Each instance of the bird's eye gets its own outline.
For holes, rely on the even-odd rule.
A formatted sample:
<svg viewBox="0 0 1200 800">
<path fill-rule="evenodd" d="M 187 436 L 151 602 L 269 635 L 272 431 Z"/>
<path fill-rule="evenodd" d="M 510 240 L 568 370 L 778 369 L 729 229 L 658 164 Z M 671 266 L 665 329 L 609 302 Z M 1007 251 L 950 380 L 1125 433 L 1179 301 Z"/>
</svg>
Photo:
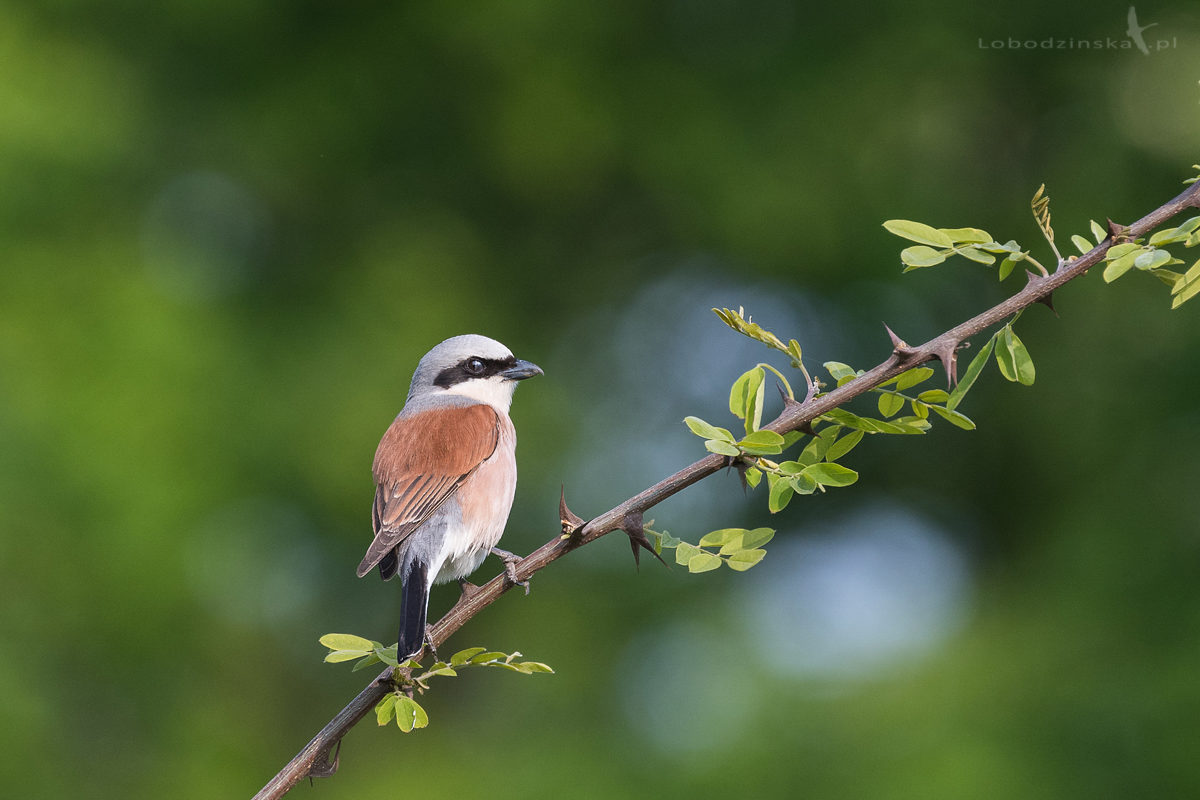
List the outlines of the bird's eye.
<svg viewBox="0 0 1200 800">
<path fill-rule="evenodd" d="M 472 358 L 465 363 L 464 367 L 467 372 L 474 375 L 478 375 L 482 373 L 485 367 L 484 363 L 479 358 Z"/>
</svg>

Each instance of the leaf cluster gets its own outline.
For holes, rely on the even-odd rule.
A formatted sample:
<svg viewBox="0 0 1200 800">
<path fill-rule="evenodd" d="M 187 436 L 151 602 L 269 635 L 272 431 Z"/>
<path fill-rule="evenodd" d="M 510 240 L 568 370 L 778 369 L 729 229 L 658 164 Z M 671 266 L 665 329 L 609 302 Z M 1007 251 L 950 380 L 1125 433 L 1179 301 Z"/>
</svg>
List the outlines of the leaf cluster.
<svg viewBox="0 0 1200 800">
<path fill-rule="evenodd" d="M 1040 265 L 1014 240 L 1001 244 L 986 231 L 976 228 L 935 228 L 922 223 L 908 220 L 893 219 L 882 223 L 889 232 L 919 244 L 904 249 L 900 256 L 906 272 L 940 264 L 953 255 L 960 255 L 972 261 L 986 265 L 996 264 L 997 256 L 1003 256 L 998 271 L 998 279 L 1003 280 L 1009 276 L 1017 264 L 1027 260 L 1041 270 Z"/>
<path fill-rule="evenodd" d="M 1170 287 L 1172 309 L 1177 308 L 1200 293 L 1200 259 L 1194 262 L 1187 271 L 1182 273 L 1167 268 L 1185 262 L 1167 250 L 1167 245 L 1181 245 L 1186 249 L 1200 244 L 1200 215 L 1189 219 L 1177 226 L 1160 229 L 1149 236 L 1148 240 L 1137 239 L 1114 245 L 1106 252 L 1103 279 L 1111 283 L 1133 269 L 1149 273 Z"/>
<path fill-rule="evenodd" d="M 706 572 L 717 569 L 723 564 L 736 571 L 745 571 L 762 561 L 766 554 L 764 547 L 774 536 L 775 530 L 763 527 L 750 530 L 739 528 L 730 528 L 713 531 L 707 534 L 695 545 L 673 536 L 665 531 L 655 531 L 647 528 L 645 532 L 652 538 L 655 549 L 660 555 L 664 549 L 675 549 L 676 563 L 687 567 L 690 573 Z"/>
<path fill-rule="evenodd" d="M 394 720 L 402 731 L 407 732 L 428 726 L 429 715 L 412 696 L 413 692 L 423 693 L 429 690 L 429 681 L 436 677 L 456 677 L 459 670 L 474 667 L 496 667 L 523 674 L 553 673 L 553 669 L 541 662 L 517 660 L 523 655 L 519 652 L 507 653 L 499 651 L 490 651 L 483 647 L 473 647 L 458 651 L 447 661 L 438 660 L 426 669 L 414 659 L 398 662 L 396 656 L 396 645 L 385 647 L 379 642 L 350 634 L 329 633 L 321 637 L 319 642 L 330 650 L 324 660 L 333 663 L 357 660 L 352 672 L 382 663 L 397 668 L 394 673 L 395 689 L 381 699 L 375 708 L 378 725 L 383 726 Z"/>
<path fill-rule="evenodd" d="M 1185 262 L 1169 251 L 1168 244 L 1190 248 L 1200 244 L 1200 216 L 1191 218 L 1176 226 L 1160 229 L 1145 239 L 1122 240 L 1118 225 L 1113 245 L 1106 251 L 1103 278 L 1109 284 L 1134 269 L 1151 274 L 1170 287 L 1172 310 L 1200 294 L 1200 258 L 1183 273 L 1168 268 Z M 893 219 L 882 224 L 891 233 L 917 243 L 901 251 L 900 257 L 906 272 L 939 264 L 956 254 L 986 265 L 995 263 L 997 254 L 1005 257 L 998 268 L 998 279 L 1005 280 L 1018 262 L 1027 261 L 1044 275 L 1048 273 L 1031 255 L 1012 240 L 1000 245 L 987 231 L 975 228 L 935 228 L 926 224 L 909 220 Z M 1050 221 L 1049 199 L 1043 185 L 1033 197 L 1031 208 L 1037 224 L 1053 250 L 1060 264 L 1063 260 L 1056 247 Z M 1075 233 L 1070 240 L 1082 255 L 1104 243 L 1111 234 L 1102 226 L 1092 219 L 1089 224 L 1091 239 Z"/>
</svg>

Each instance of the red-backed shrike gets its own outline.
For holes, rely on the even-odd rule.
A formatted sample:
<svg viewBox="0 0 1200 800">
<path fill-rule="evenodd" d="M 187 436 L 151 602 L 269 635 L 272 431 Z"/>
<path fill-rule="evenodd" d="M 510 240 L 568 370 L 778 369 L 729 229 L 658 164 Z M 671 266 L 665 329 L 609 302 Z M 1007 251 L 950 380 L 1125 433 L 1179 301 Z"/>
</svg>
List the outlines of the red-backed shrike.
<svg viewBox="0 0 1200 800">
<path fill-rule="evenodd" d="M 512 505 L 516 486 L 515 431 L 508 413 L 517 381 L 543 373 L 537 365 L 518 359 L 503 344 L 481 335 L 463 335 L 444 340 L 422 357 L 413 376 L 405 405 L 384 435 L 374 456 L 373 473 L 377 487 L 372 514 L 374 539 L 356 572 L 360 578 L 377 566 L 384 581 L 399 573 L 403 586 L 397 657 L 402 661 L 420 651 L 424 645 L 429 594 L 433 584 L 464 579 L 477 568 L 500 540 Z"/>
</svg>

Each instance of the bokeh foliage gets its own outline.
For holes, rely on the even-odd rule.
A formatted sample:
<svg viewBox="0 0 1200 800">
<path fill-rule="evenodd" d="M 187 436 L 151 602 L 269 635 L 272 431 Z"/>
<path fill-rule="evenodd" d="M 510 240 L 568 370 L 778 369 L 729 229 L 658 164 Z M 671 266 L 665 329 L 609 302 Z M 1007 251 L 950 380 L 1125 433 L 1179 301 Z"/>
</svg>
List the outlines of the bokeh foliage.
<svg viewBox="0 0 1200 800">
<path fill-rule="evenodd" d="M 1005 232 L 1031 247 L 1039 238 L 1026 201 L 1043 181 L 1052 193 L 1058 237 L 1089 231 L 1089 219 L 1127 221 L 1173 195 L 1196 157 L 1200 23 L 1192 3 L 1139 7 L 1147 38 L 1178 41 L 1164 50 L 992 48 L 992 40 L 1123 39 L 1127 6 L 901 4 L 809 7 L 781 2 L 441 3 L 9 3 L 0 8 L 0 512 L 2 784 L 20 797 L 248 796 L 357 690 L 365 675 L 323 668 L 316 636 L 335 629 L 386 637 L 395 622 L 397 587 L 352 577 L 369 535 L 370 453 L 402 400 L 414 360 L 439 338 L 472 330 L 494 336 L 547 369 L 547 380 L 517 393 L 521 486 L 504 546 L 522 553 L 554 536 L 560 481 L 580 514 L 592 515 L 705 451 L 680 418 L 725 419 L 729 385 L 764 354 L 736 343 L 707 309 L 744 304 L 780 333 L 797 336 L 811 362 L 876 363 L 889 350 L 879 320 L 916 342 L 995 302 L 1006 289 L 964 258 L 902 278 L 885 220 L 912 219 Z M 532 682 L 478 669 L 429 697 L 433 724 L 412 738 L 356 729 L 323 796 L 455 790 L 546 797 L 730 796 L 1004 797 L 1189 796 L 1200 784 L 1194 751 L 1200 707 L 1196 506 L 1200 327 L 1191 304 L 1170 314 L 1154 281 L 1105 282 L 1095 273 L 1055 298 L 1062 320 L 1037 307 L 1021 318 L 1021 338 L 1038 357 L 1037 385 L 1016 388 L 989 370 L 971 392 L 971 434 L 940 424 L 926 437 L 876 437 L 846 457 L 872 484 L 797 499 L 775 519 L 718 478 L 655 511 L 659 526 L 692 542 L 713 529 L 778 527 L 768 558 L 746 574 L 632 568 L 624 541 L 601 541 L 538 575 L 530 597 L 506 596 L 453 641 L 537 654 L 557 672 Z M 769 669 L 737 626 L 746 594 L 789 536 L 800 548 L 867 497 L 903 504 L 933 519 L 968 556 L 973 581 L 962 628 L 921 657 L 859 681 L 813 680 Z M 684 625 L 698 646 L 691 661 L 652 660 L 653 643 Z M 751 295 L 796 308 L 800 328 L 761 315 Z M 678 699 L 665 723 L 636 688 Z M 622 468 L 586 471 L 611 450 Z"/>
</svg>

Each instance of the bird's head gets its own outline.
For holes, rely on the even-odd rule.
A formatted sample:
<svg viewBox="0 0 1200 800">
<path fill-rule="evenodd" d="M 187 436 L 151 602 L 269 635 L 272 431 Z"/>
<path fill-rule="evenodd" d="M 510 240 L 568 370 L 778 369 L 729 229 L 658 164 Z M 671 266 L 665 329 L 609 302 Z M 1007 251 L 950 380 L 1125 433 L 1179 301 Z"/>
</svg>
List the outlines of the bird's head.
<svg viewBox="0 0 1200 800">
<path fill-rule="evenodd" d="M 414 374 L 408 397 L 409 401 L 442 395 L 457 395 L 489 404 L 503 412 L 508 412 L 517 382 L 544 373 L 538 366 L 528 361 L 517 359 L 506 346 L 495 340 L 480 335 L 468 334 L 453 337 L 442 341 L 422 357 Z"/>
</svg>

